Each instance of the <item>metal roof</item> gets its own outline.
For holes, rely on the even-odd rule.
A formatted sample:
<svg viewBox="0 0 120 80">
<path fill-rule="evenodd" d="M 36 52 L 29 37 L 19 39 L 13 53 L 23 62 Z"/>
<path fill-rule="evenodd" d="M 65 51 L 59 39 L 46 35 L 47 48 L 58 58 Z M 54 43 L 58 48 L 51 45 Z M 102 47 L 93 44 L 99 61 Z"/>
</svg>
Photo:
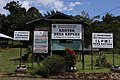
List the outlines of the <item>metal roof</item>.
<svg viewBox="0 0 120 80">
<path fill-rule="evenodd" d="M 4 34 L 0 33 L 0 37 L 9 39 L 13 39 L 13 38 Z"/>
</svg>

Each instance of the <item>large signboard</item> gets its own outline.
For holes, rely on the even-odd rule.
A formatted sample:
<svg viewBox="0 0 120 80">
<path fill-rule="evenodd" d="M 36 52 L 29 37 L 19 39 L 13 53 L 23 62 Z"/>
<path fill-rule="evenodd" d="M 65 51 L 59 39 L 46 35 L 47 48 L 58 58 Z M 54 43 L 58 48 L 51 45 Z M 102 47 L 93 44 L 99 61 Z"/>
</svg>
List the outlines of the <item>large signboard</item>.
<svg viewBox="0 0 120 80">
<path fill-rule="evenodd" d="M 113 33 L 92 33 L 92 47 L 95 48 L 113 48 Z"/>
<path fill-rule="evenodd" d="M 28 31 L 14 31 L 14 40 L 29 40 L 30 32 Z"/>
<path fill-rule="evenodd" d="M 82 25 L 80 24 L 52 24 L 52 39 L 82 39 Z"/>
<path fill-rule="evenodd" d="M 33 53 L 48 53 L 48 31 L 34 31 L 34 36 L 33 49 Z"/>
</svg>

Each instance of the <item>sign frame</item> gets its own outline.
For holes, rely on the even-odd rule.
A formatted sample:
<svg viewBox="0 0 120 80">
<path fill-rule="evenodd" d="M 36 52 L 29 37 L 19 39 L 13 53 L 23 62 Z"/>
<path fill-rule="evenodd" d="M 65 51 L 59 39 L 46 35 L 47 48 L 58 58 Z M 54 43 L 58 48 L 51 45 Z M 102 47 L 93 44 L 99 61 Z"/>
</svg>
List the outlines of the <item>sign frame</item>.
<svg viewBox="0 0 120 80">
<path fill-rule="evenodd" d="M 30 35 L 30 31 L 14 31 L 14 40 L 19 40 L 23 41 L 26 40 L 24 41 L 29 41 Z"/>
<path fill-rule="evenodd" d="M 113 33 L 92 33 L 92 48 L 113 48 Z"/>
<path fill-rule="evenodd" d="M 52 24 L 52 39 L 82 39 L 82 24 Z"/>
<path fill-rule="evenodd" d="M 34 31 L 34 35 L 33 44 L 33 53 L 48 53 L 48 31 Z"/>
</svg>

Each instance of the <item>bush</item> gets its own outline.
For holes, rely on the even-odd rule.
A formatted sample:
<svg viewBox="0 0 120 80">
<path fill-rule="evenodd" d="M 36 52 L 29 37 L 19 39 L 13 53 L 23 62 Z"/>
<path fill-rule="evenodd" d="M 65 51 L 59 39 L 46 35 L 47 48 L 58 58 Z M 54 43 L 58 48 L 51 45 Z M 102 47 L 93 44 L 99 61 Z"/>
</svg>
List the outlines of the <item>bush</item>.
<svg viewBox="0 0 120 80">
<path fill-rule="evenodd" d="M 65 48 L 65 54 L 64 59 L 65 57 L 66 66 L 74 66 L 76 63 L 76 55 L 75 51 L 69 48 Z"/>
<path fill-rule="evenodd" d="M 105 55 L 101 54 L 99 54 L 99 56 L 96 60 L 95 65 L 101 67 L 106 67 L 108 63 L 107 64 L 107 59 Z"/>
<path fill-rule="evenodd" d="M 55 75 L 59 73 L 65 72 L 65 67 L 66 69 L 64 58 L 61 58 L 63 57 L 56 55 L 52 55 L 54 56 L 49 56 L 42 61 L 41 64 L 42 64 L 38 70 L 37 69 L 36 73 L 44 77 L 46 77 L 50 75 Z"/>
</svg>

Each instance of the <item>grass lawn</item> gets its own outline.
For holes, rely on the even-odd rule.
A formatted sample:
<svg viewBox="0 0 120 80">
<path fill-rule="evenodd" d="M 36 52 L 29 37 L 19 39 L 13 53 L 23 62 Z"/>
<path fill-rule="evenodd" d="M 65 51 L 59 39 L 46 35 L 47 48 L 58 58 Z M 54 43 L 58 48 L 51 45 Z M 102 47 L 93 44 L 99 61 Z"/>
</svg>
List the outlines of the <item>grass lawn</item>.
<svg viewBox="0 0 120 80">
<path fill-rule="evenodd" d="M 17 59 L 20 58 L 20 48 L 11 48 L 7 49 L 0 49 L 0 73 L 4 73 L 5 72 L 9 73 L 13 73 L 18 65 L 20 65 L 20 61 L 18 60 L 14 61 L 13 59 Z M 28 67 L 32 67 L 32 63 L 30 62 L 22 62 L 22 64 L 27 66 Z M 26 51 L 26 49 L 22 49 L 22 54 L 23 56 Z M 33 66 L 33 68 L 36 68 L 37 67 L 37 63 L 34 63 Z M 27 71 L 29 72 L 34 71 L 32 69 L 30 70 Z"/>
<path fill-rule="evenodd" d="M 13 72 L 18 64 L 18 61 L 10 61 L 10 59 L 20 58 L 19 57 L 19 49 L 17 48 L 13 48 L 9 49 L 0 49 L 0 72 Z"/>
<path fill-rule="evenodd" d="M 84 56 L 85 60 L 83 61 L 85 61 L 84 66 L 85 67 L 83 71 L 82 66 L 82 62 L 81 61 L 77 62 L 76 67 L 77 65 L 78 72 L 82 73 L 80 72 L 84 73 L 83 72 L 87 73 L 94 72 L 100 73 L 98 72 L 110 72 L 111 69 L 109 68 L 99 67 L 95 66 L 95 61 L 98 56 L 99 56 L 98 53 L 94 53 L 96 54 L 93 54 L 93 62 L 94 66 L 93 64 L 93 69 L 92 71 L 91 62 L 91 55 L 86 55 Z M 101 52 L 101 53 L 105 53 L 106 59 L 107 57 L 107 62 L 112 65 L 113 65 L 113 55 L 114 54 L 110 53 L 109 54 L 105 52 Z M 115 54 L 114 57 L 114 64 L 116 65 L 120 65 L 120 55 L 119 54 Z"/>
<path fill-rule="evenodd" d="M 11 61 L 11 59 L 14 59 L 19 58 L 20 54 L 20 48 L 10 48 L 8 49 L 0 49 L 0 73 L 4 72 L 8 72 L 9 73 L 14 72 L 14 71 L 19 64 L 21 62 L 17 61 Z M 92 72 L 110 72 L 110 69 L 108 68 L 99 67 L 93 66 L 93 70 L 91 70 L 91 55 L 85 55 L 85 64 L 84 62 L 85 66 L 85 68 L 83 71 L 82 67 L 82 63 L 80 59 L 78 63 L 77 61 L 76 67 L 77 65 L 77 72 L 81 72 L 79 73 L 84 72 L 89 72 L 87 73 Z M 107 58 L 107 60 L 112 66 L 113 61 L 112 63 L 113 60 L 113 56 L 112 58 L 113 54 L 105 54 Z M 116 54 L 115 55 L 115 65 L 120 65 L 120 55 Z M 26 67 L 32 67 L 32 63 L 28 62 L 30 63 L 22 63 L 26 65 L 28 66 Z M 95 64 L 95 60 L 98 56 L 98 55 L 97 53 L 93 55 L 94 62 Z M 35 69 L 37 66 L 37 64 L 35 63 L 33 65 Z M 25 49 L 23 49 L 23 54 L 25 51 Z M 30 71 L 32 71 L 31 69 Z"/>
</svg>

